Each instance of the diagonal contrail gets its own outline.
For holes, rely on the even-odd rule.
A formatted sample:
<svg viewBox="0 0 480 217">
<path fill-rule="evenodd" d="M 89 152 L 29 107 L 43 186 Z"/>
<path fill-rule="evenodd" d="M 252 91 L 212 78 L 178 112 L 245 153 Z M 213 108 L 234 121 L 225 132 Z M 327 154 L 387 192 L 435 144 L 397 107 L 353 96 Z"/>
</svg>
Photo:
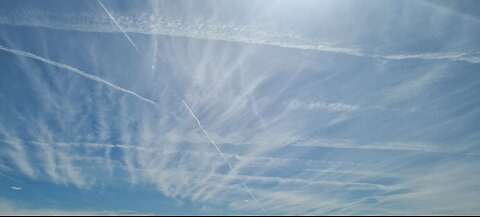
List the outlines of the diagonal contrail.
<svg viewBox="0 0 480 217">
<path fill-rule="evenodd" d="M 138 52 L 140 53 L 140 51 L 136 44 L 133 41 L 128 35 L 126 32 L 119 24 L 116 20 L 110 13 L 107 9 L 102 3 L 100 0 L 97 0 L 97 1 L 109 16 L 111 19 L 119 29 L 124 35 L 127 39 L 137 51 Z"/>
<path fill-rule="evenodd" d="M 21 56 L 30 58 L 38 60 L 43 62 L 57 67 L 62 68 L 75 73 L 87 78 L 107 85 L 115 89 L 132 95 L 144 101 L 152 104 L 157 106 L 157 103 L 153 101 L 139 95 L 134 92 L 124 88 L 120 87 L 109 82 L 99 77 L 89 74 L 71 66 L 50 60 L 36 55 L 28 52 L 23 51 L 5 47 L 0 44 L 0 50 Z M 243 179 L 239 177 L 238 173 L 236 171 L 224 155 L 205 129 L 199 120 L 190 108 L 182 98 L 183 103 L 190 113 L 192 117 L 196 120 L 198 125 L 202 130 L 216 150 L 222 158 L 227 164 L 234 175 L 238 177 L 242 184 L 244 188 L 252 199 L 255 201 L 265 214 L 267 214 L 266 210 L 261 206 L 257 199 L 253 194 Z"/>
<path fill-rule="evenodd" d="M 30 186 L 24 182 L 12 177 L 7 175 L 0 172 L 0 176 L 4 177 L 11 180 L 24 185 L 26 186 Z"/>
<path fill-rule="evenodd" d="M 182 101 L 185 106 L 190 113 L 192 117 L 196 120 L 198 125 L 210 141 L 211 143 L 218 153 L 229 167 L 236 177 L 238 177 L 242 184 L 244 188 L 249 195 L 257 204 L 262 210 L 266 216 L 268 214 L 261 204 L 258 201 L 244 181 L 238 174 L 231 164 L 221 151 L 214 141 L 210 136 L 206 130 L 205 130 L 200 121 L 184 100 L 182 98 Z"/>
<path fill-rule="evenodd" d="M 1 50 L 14 54 L 38 60 L 43 62 L 57 67 L 62 68 L 80 75 L 91 80 L 93 80 L 107 85 L 115 89 L 116 90 L 130 94 L 146 102 L 150 103 L 154 105 L 157 105 L 157 103 L 151 100 L 141 96 L 132 91 L 129 90 L 118 86 L 107 81 L 99 77 L 89 74 L 71 66 L 50 60 L 36 55 L 28 52 L 23 51 L 5 47 L 1 45 L 0 46 L 0 50 Z"/>
</svg>

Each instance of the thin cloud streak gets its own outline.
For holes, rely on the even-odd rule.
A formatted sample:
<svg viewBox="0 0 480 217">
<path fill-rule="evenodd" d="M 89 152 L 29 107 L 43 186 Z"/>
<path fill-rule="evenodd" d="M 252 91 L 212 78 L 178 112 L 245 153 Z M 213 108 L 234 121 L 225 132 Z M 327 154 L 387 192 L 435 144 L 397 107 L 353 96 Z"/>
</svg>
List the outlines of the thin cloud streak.
<svg viewBox="0 0 480 217">
<path fill-rule="evenodd" d="M 474 54 L 476 53 L 462 53 L 446 52 L 444 53 L 431 53 L 411 54 L 389 55 L 381 56 L 375 55 L 371 55 L 371 57 L 377 58 L 381 58 L 391 60 L 408 60 L 412 59 L 431 60 L 439 60 L 462 61 L 475 64 L 476 64 L 480 63 L 480 56 L 476 55 Z"/>
<path fill-rule="evenodd" d="M 244 188 L 249 195 L 258 205 L 262 210 L 265 215 L 269 215 L 268 214 L 264 208 L 258 201 L 244 181 L 238 174 L 226 157 L 223 154 L 215 142 L 204 128 L 199 120 L 194 113 L 182 98 L 182 102 L 185 106 L 191 115 L 197 122 L 198 125 L 210 141 L 221 157 L 229 167 L 236 177 L 238 177 L 242 184 Z"/>
<path fill-rule="evenodd" d="M 111 19 L 119 29 L 124 35 L 131 44 L 136 50 L 136 51 L 140 53 L 140 51 L 138 47 L 128 35 L 119 24 L 116 20 L 107 9 L 100 0 L 96 0 L 109 16 Z"/>
<path fill-rule="evenodd" d="M 2 50 L 13 54 L 38 60 L 43 62 L 57 67 L 62 68 L 80 75 L 91 80 L 99 82 L 111 87 L 119 91 L 130 94 L 144 101 L 154 105 L 157 105 L 157 103 L 151 100 L 139 95 L 136 93 L 127 89 L 120 87 L 105 80 L 99 77 L 89 74 L 71 66 L 50 60 L 36 55 L 28 52 L 23 51 L 5 47 L 0 45 L 0 50 Z"/>
<path fill-rule="evenodd" d="M 6 175 L 2 173 L 0 173 L 0 176 L 4 177 L 20 184 L 27 185 L 26 183 L 10 176 Z"/>
</svg>

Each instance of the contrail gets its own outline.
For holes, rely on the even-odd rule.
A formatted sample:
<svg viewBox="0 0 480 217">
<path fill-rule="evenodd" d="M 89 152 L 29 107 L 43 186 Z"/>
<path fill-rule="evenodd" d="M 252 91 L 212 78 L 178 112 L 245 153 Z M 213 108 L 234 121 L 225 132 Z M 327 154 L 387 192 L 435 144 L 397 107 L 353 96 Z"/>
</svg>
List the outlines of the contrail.
<svg viewBox="0 0 480 217">
<path fill-rule="evenodd" d="M 268 31 L 256 26 L 248 25 L 240 25 L 220 23 L 213 23 L 202 20 L 197 20 L 191 23 L 182 21 L 178 19 L 162 15 L 144 13 L 133 16 L 122 16 L 120 21 L 125 20 L 129 22 L 121 22 L 122 26 L 113 17 L 99 0 L 97 0 L 102 7 L 107 13 L 110 19 L 114 21 L 116 28 L 108 23 L 92 14 L 78 17 L 85 22 L 76 22 L 70 23 L 68 17 L 62 18 L 57 15 L 53 16 L 47 13 L 41 13 L 29 11 L 8 11 L 0 9 L 0 24 L 19 26 L 26 26 L 64 30 L 94 32 L 122 32 L 138 52 L 139 49 L 126 33 L 133 33 L 153 35 L 163 35 L 175 37 L 182 37 L 205 40 L 212 40 L 251 44 L 264 45 L 285 48 L 316 51 L 323 52 L 340 54 L 358 57 L 362 57 L 395 61 L 412 60 L 416 59 L 430 61 L 450 61 L 465 62 L 475 64 L 480 64 L 480 56 L 479 52 L 446 52 L 402 54 L 377 54 L 364 51 L 360 49 L 349 47 L 343 47 L 328 43 L 327 41 L 322 41 L 306 38 L 301 35 L 281 32 Z"/>
<path fill-rule="evenodd" d="M 109 16 L 111 19 L 124 35 L 127 39 L 137 51 L 138 52 L 140 53 L 140 51 L 139 49 L 133 41 L 128 35 L 125 30 L 121 27 L 114 17 L 110 14 L 106 7 L 104 6 L 100 0 L 97 0 L 97 1 Z"/>
<path fill-rule="evenodd" d="M 24 185 L 27 186 L 29 185 L 24 182 L 14 178 L 10 176 L 6 175 L 2 173 L 0 173 L 0 176 L 4 177 L 11 180 Z"/>
<path fill-rule="evenodd" d="M 480 56 L 476 55 L 478 53 L 468 53 L 464 52 L 462 53 L 446 52 L 444 53 L 429 53 L 413 54 L 391 55 L 380 56 L 376 55 L 371 55 L 371 57 L 376 58 L 382 58 L 392 60 L 405 60 L 412 59 L 433 60 L 442 60 L 459 61 L 463 61 L 471 63 L 480 63 Z"/>
<path fill-rule="evenodd" d="M 192 117 L 196 120 L 198 125 L 210 141 L 213 146 L 219 154 L 229 167 L 236 177 L 238 177 L 242 184 L 244 188 L 249 195 L 257 204 L 262 210 L 266 216 L 268 214 L 265 209 L 261 205 L 256 198 L 252 193 L 248 186 L 246 185 L 245 181 L 241 178 L 225 156 L 224 155 L 216 144 L 215 142 L 204 128 L 199 120 L 194 113 L 183 99 L 182 100 L 182 101 L 185 106 L 190 113 Z"/>
<path fill-rule="evenodd" d="M 99 77 L 89 74 L 71 66 L 50 60 L 36 55 L 28 52 L 23 51 L 5 47 L 1 45 L 0 46 L 0 50 L 1 50 L 14 54 L 38 60 L 43 62 L 57 67 L 62 68 L 80 75 L 89 79 L 92 80 L 105 84 L 115 89 L 116 90 L 124 92 L 132 95 L 146 102 L 150 103 L 154 105 L 157 105 L 157 103 L 153 101 L 139 95 L 134 92 L 124 88 L 120 87 L 109 82 Z"/>
</svg>

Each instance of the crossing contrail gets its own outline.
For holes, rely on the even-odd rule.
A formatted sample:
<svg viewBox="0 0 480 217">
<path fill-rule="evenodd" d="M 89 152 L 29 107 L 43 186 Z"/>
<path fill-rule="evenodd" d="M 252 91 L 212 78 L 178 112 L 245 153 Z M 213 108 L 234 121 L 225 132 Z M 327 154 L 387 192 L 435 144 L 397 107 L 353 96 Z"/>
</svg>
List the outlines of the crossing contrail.
<svg viewBox="0 0 480 217">
<path fill-rule="evenodd" d="M 136 93 L 127 89 L 120 87 L 105 80 L 97 76 L 92 75 L 78 69 L 74 67 L 61 63 L 50 60 L 36 55 L 28 52 L 23 51 L 5 47 L 1 45 L 0 46 L 0 50 L 2 50 L 13 54 L 38 60 L 51 65 L 73 72 L 91 80 L 99 82 L 111 87 L 116 90 L 126 93 L 130 94 L 146 102 L 150 103 L 154 105 L 157 105 L 157 103 L 151 100 L 139 95 Z"/>
<path fill-rule="evenodd" d="M 144 101 L 152 104 L 157 106 L 157 103 L 151 100 L 141 96 L 130 90 L 120 87 L 109 82 L 99 77 L 89 74 L 71 66 L 50 60 L 36 55 L 28 52 L 23 51 L 5 47 L 0 45 L 0 50 L 1 50 L 17 55 L 34 59 L 38 60 L 43 62 L 57 67 L 62 68 L 75 73 L 87 78 L 107 85 L 115 89 L 132 95 Z M 259 206 L 265 214 L 267 214 L 266 210 L 262 207 L 247 185 L 244 180 L 240 178 L 238 174 L 231 164 L 221 151 L 215 142 L 210 136 L 194 113 L 182 98 L 182 102 L 190 113 L 192 117 L 196 120 L 198 125 L 207 137 L 213 146 L 221 157 L 226 163 L 235 176 L 237 176 L 241 182 L 244 188 L 249 195 Z"/>
<path fill-rule="evenodd" d="M 119 24 L 116 20 L 110 13 L 107 9 L 102 3 L 100 0 L 97 0 L 97 1 L 109 16 L 111 19 L 119 29 L 124 35 L 127 39 L 137 51 L 138 52 L 140 53 L 140 51 L 136 44 L 133 41 L 128 35 L 126 32 Z"/>
<path fill-rule="evenodd" d="M 221 151 L 215 142 L 210 136 L 206 130 L 205 130 L 200 121 L 184 100 L 182 98 L 182 101 L 185 106 L 190 113 L 192 117 L 196 120 L 198 125 L 210 141 L 210 142 L 216 150 L 221 157 L 225 162 L 236 177 L 238 177 L 242 184 L 244 188 L 251 198 L 253 199 L 266 215 L 268 215 L 268 214 L 264 208 L 262 207 L 245 182 L 238 174 L 231 164 Z"/>
</svg>

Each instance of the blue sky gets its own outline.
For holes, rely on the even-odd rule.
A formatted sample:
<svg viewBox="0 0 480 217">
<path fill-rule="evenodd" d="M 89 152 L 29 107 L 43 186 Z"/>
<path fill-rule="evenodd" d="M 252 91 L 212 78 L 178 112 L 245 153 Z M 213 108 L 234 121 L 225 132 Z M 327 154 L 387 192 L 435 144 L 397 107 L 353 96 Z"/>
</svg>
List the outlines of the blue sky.
<svg viewBox="0 0 480 217">
<path fill-rule="evenodd" d="M 0 214 L 153 214 L 194 215 L 249 214 L 343 215 L 480 214 L 480 185 L 480 74 L 480 1 L 133 1 L 119 0 L 63 1 L 0 0 Z"/>
</svg>

